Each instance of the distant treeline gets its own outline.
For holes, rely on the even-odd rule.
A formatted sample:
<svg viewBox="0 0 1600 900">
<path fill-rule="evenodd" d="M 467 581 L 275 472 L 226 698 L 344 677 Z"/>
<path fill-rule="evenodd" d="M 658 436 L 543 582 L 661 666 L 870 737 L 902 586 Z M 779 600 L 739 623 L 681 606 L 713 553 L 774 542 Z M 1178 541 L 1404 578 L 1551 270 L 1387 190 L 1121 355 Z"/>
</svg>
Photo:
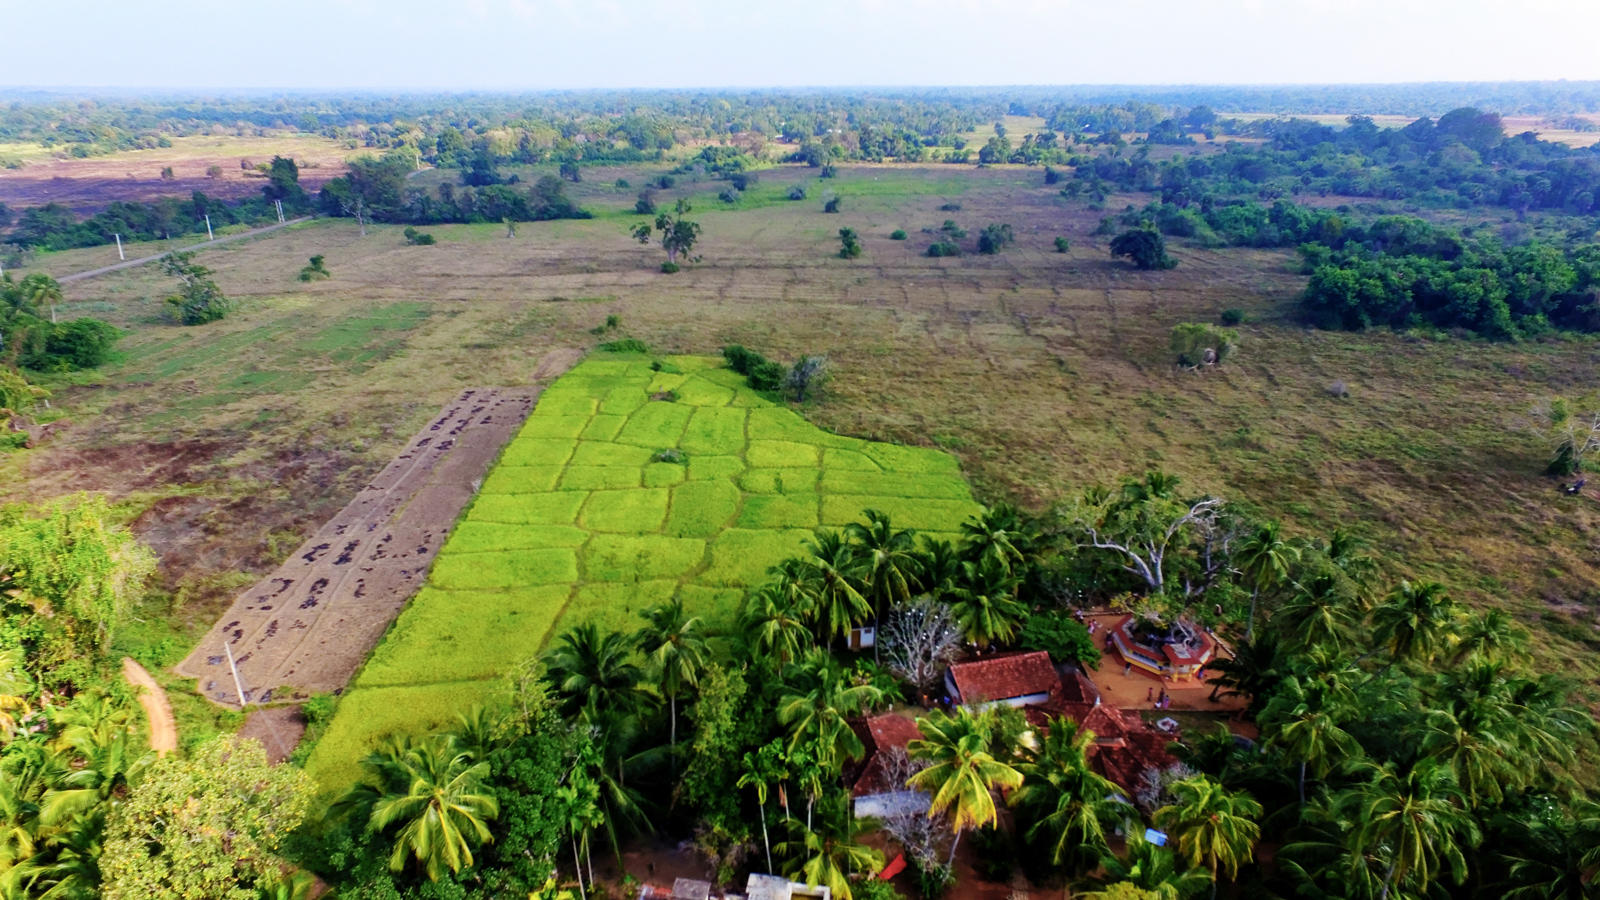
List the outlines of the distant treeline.
<svg viewBox="0 0 1600 900">
<path fill-rule="evenodd" d="M 1600 151 L 1538 140 L 1533 134 L 1505 135 L 1498 115 L 1463 107 L 1434 120 L 1423 118 L 1401 128 L 1379 128 L 1368 117 L 1352 116 L 1347 127 L 1334 128 L 1304 120 L 1268 121 L 1255 126 L 1268 140 L 1263 144 L 1230 143 L 1222 153 L 1188 156 L 1157 163 L 1142 146 L 1131 153 L 1105 152 L 1092 157 L 1073 157 L 1075 182 L 1064 190 L 1069 195 L 1103 196 L 1113 191 L 1159 191 L 1167 201 L 1182 205 L 1211 196 L 1249 196 L 1261 199 L 1309 195 L 1337 195 L 1411 201 L 1438 207 L 1504 206 L 1520 214 L 1534 209 L 1585 215 L 1600 213 Z"/>
</svg>

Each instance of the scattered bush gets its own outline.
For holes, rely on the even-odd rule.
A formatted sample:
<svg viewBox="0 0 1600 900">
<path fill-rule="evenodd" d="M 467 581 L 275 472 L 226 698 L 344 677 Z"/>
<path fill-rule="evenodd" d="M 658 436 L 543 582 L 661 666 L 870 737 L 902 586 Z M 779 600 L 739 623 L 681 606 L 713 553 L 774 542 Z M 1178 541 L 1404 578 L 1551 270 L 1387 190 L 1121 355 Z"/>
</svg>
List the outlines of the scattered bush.
<svg viewBox="0 0 1600 900">
<path fill-rule="evenodd" d="M 674 449 L 664 449 L 656 451 L 650 458 L 650 462 L 662 462 L 683 465 L 687 465 L 688 461 L 688 456 L 683 450 L 672 448 Z"/>
<path fill-rule="evenodd" d="M 626 338 L 599 344 L 599 350 L 615 353 L 649 353 L 649 348 L 645 343 L 637 339 L 631 338 Z"/>
<path fill-rule="evenodd" d="M 632 186 L 627 179 L 618 177 L 615 182 L 615 187 L 622 189 L 628 189 Z"/>
<path fill-rule="evenodd" d="M 819 173 L 819 178 L 835 178 L 837 174 L 836 168 L 831 162 L 822 166 Z"/>
<path fill-rule="evenodd" d="M 806 199 L 807 192 L 804 186 L 796 185 L 788 189 L 787 198 L 792 201 L 798 201 Z"/>
<path fill-rule="evenodd" d="M 1112 240 L 1110 247 L 1112 257 L 1125 256 L 1138 268 L 1144 270 L 1171 269 L 1178 263 L 1166 254 L 1164 238 L 1154 227 L 1141 227 L 1125 231 Z"/>
<path fill-rule="evenodd" d="M 958 202 L 946 202 L 939 207 L 939 211 L 959 211 L 962 209 L 962 205 Z"/>
<path fill-rule="evenodd" d="M 657 211 L 657 207 L 653 197 L 653 193 L 648 189 L 639 193 L 634 209 L 637 214 L 646 215 L 654 215 Z"/>
<path fill-rule="evenodd" d="M 1058 183 L 1061 178 L 1060 172 L 1052 166 L 1047 165 L 1044 170 L 1044 183 L 1047 185 L 1053 185 Z"/>
<path fill-rule="evenodd" d="M 669 189 L 675 186 L 675 179 L 672 175 L 664 174 L 658 177 L 655 181 L 656 185 L 662 189 Z"/>
<path fill-rule="evenodd" d="M 1007 245 L 1014 242 L 1014 234 L 1010 225 L 993 223 L 985 226 L 979 234 L 978 243 L 978 250 L 979 254 L 992 255 L 998 254 Z"/>
<path fill-rule="evenodd" d="M 681 267 L 677 263 L 670 261 L 666 261 L 661 264 L 661 272 L 668 274 L 673 274 L 679 272 Z"/>
<path fill-rule="evenodd" d="M 782 385 L 788 373 L 782 364 L 769 360 L 761 354 L 738 345 L 729 345 L 723 349 L 723 355 L 729 366 L 735 372 L 746 376 L 748 384 L 754 389 L 762 391 L 777 391 Z"/>
<path fill-rule="evenodd" d="M 823 210 L 824 213 L 836 213 L 840 212 L 841 200 L 837 195 L 826 200 Z"/>
<path fill-rule="evenodd" d="M 846 227 L 839 230 L 839 237 L 842 245 L 838 255 L 842 258 L 851 259 L 860 257 L 863 252 L 863 248 L 854 229 Z"/>
<path fill-rule="evenodd" d="M 309 264 L 301 269 L 298 275 L 298 279 L 303 282 L 309 282 L 313 280 L 331 278 L 331 273 L 325 268 L 325 259 L 323 255 L 315 255 L 309 258 Z"/>
<path fill-rule="evenodd" d="M 756 173 L 745 171 L 738 171 L 729 175 L 729 180 L 731 184 L 736 190 L 741 192 L 746 191 L 749 187 L 758 183 L 759 179 Z"/>
<path fill-rule="evenodd" d="M 1231 355 L 1237 343 L 1238 337 L 1236 332 L 1206 323 L 1190 323 L 1177 324 L 1171 331 L 1171 348 L 1180 365 L 1192 367 L 1218 365 Z"/>
<path fill-rule="evenodd" d="M 431 233 L 421 232 L 413 226 L 407 226 L 402 232 L 407 244 L 416 246 L 433 245 L 437 242 Z"/>
<path fill-rule="evenodd" d="M 902 241 L 906 240 L 908 236 L 907 232 L 903 229 L 895 229 L 889 236 L 891 240 Z"/>
<path fill-rule="evenodd" d="M 1245 322 L 1246 318 L 1244 311 L 1238 308 L 1229 308 L 1222 311 L 1220 318 L 1221 324 L 1225 326 L 1236 326 Z"/>
<path fill-rule="evenodd" d="M 1054 240 L 1054 245 L 1057 253 L 1067 254 L 1070 249 L 1070 242 L 1065 236 L 1057 236 Z"/>
<path fill-rule="evenodd" d="M 942 257 L 950 257 L 959 256 L 961 253 L 960 247 L 952 241 L 940 241 L 934 243 L 929 246 L 926 252 L 926 256 L 935 258 Z"/>
</svg>

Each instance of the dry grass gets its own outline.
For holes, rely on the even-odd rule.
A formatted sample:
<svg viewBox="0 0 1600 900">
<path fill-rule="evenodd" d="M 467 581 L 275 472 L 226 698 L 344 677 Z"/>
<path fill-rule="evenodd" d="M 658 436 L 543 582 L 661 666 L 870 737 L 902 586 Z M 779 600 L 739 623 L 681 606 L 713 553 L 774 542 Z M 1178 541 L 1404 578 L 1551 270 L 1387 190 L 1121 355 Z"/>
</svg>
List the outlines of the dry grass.
<svg viewBox="0 0 1600 900">
<path fill-rule="evenodd" d="M 1257 505 L 1303 534 L 1346 524 L 1366 533 L 1400 572 L 1444 579 L 1472 602 L 1503 604 L 1548 638 L 1541 653 L 1572 660 L 1600 647 L 1596 629 L 1600 513 L 1592 501 L 1558 499 L 1552 483 L 1538 476 L 1546 449 L 1511 423 L 1542 396 L 1595 390 L 1596 346 L 1591 340 L 1504 345 L 1304 331 L 1291 320 L 1292 300 L 1302 284 L 1288 252 L 1175 250 L 1177 270 L 1143 274 L 1111 260 L 1091 230 L 1100 215 L 1060 200 L 1034 169 L 851 167 L 829 182 L 795 168 L 763 172 L 761 191 L 804 179 L 812 197 L 800 202 L 747 200 L 742 210 L 698 201 L 704 262 L 670 278 L 655 272 L 659 252 L 628 240 L 633 195 L 648 173 L 618 169 L 577 186 L 598 219 L 526 225 L 510 240 L 499 225 L 433 227 L 439 246 L 406 247 L 397 228 L 375 228 L 363 239 L 349 222 L 326 222 L 202 254 L 241 307 L 236 317 L 203 329 L 178 329 L 156 319 L 167 281 L 149 269 L 69 286 L 75 307 L 129 325 L 128 362 L 105 371 L 102 384 L 62 389 L 57 397 L 76 424 L 52 448 L 0 460 L 10 497 L 37 497 L 76 485 L 117 489 L 123 473 L 91 468 L 64 479 L 56 467 L 73 448 L 200 439 L 216 444 L 215 464 L 186 483 L 203 496 L 242 498 L 259 489 L 275 502 L 215 504 L 190 533 L 214 553 L 171 574 L 179 580 L 216 569 L 264 567 L 269 536 L 302 534 L 393 453 L 408 432 L 464 384 L 523 384 L 546 348 L 580 341 L 608 315 L 621 316 L 626 332 L 665 352 L 706 353 L 735 341 L 779 357 L 826 351 L 836 366 L 832 394 L 807 415 L 841 434 L 943 446 L 958 454 L 981 495 L 1016 497 L 1035 506 L 1155 465 L 1182 476 L 1187 486 Z M 1203 376 L 1174 371 L 1165 348 L 1174 322 L 1210 318 L 1230 306 L 1252 315 L 1236 362 Z M 924 229 L 949 217 L 973 231 L 990 221 L 1013 224 L 1018 245 L 1001 256 L 927 260 Z M 858 261 L 837 260 L 837 229 L 848 225 L 861 233 L 868 253 Z M 325 254 L 333 279 L 302 285 L 294 274 L 310 254 Z M 846 198 L 842 215 L 822 215 L 820 196 L 830 189 Z M 1325 389 L 1342 379 L 1352 396 L 1336 401 Z M 347 361 L 328 346 L 372 349 Z M 1070 255 L 1052 252 L 1056 234 L 1073 241 Z M 293 475 L 294 460 L 316 460 L 302 479 Z M 262 372 L 260 386 L 238 382 L 238 372 Z M 710 184 L 665 191 L 704 197 Z M 621 191 L 609 183 L 622 173 L 637 187 Z M 937 209 L 950 198 L 964 204 L 960 213 Z M 904 243 L 887 239 L 895 227 L 912 233 Z"/>
</svg>

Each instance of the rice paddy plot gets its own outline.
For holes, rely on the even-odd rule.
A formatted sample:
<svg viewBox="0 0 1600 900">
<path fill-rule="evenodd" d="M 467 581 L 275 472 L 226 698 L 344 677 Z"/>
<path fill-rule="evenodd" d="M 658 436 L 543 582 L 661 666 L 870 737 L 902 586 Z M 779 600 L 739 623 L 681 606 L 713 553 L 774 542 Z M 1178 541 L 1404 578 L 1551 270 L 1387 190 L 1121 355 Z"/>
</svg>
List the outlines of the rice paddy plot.
<svg viewBox="0 0 1600 900">
<path fill-rule="evenodd" d="M 587 621 L 606 629 L 634 630 L 644 609 L 677 596 L 716 633 L 730 634 L 742 596 L 769 578 L 771 566 L 800 553 L 816 527 L 859 521 L 868 507 L 888 513 L 895 526 L 952 534 L 977 508 L 953 458 L 940 451 L 875 443 L 824 432 L 793 411 L 746 387 L 743 378 L 705 357 L 670 357 L 657 368 L 641 355 L 596 354 L 548 388 L 450 536 L 422 589 L 374 652 L 309 761 L 310 772 L 330 786 L 351 780 L 357 761 L 386 733 L 447 723 L 473 703 L 491 699 L 512 666 L 546 648 L 554 633 Z"/>
</svg>

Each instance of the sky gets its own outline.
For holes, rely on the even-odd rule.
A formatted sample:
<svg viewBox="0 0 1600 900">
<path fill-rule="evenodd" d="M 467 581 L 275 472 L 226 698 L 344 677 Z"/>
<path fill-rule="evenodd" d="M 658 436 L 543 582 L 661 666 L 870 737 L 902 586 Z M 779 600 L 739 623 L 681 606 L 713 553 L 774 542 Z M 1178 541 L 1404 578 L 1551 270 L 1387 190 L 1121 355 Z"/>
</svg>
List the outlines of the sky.
<svg viewBox="0 0 1600 900">
<path fill-rule="evenodd" d="M 1600 0 L 810 0 L 281 0 L 0 0 L 0 87 L 518 90 L 617 88 L 968 85 L 1341 83 L 1600 79 Z"/>
</svg>

